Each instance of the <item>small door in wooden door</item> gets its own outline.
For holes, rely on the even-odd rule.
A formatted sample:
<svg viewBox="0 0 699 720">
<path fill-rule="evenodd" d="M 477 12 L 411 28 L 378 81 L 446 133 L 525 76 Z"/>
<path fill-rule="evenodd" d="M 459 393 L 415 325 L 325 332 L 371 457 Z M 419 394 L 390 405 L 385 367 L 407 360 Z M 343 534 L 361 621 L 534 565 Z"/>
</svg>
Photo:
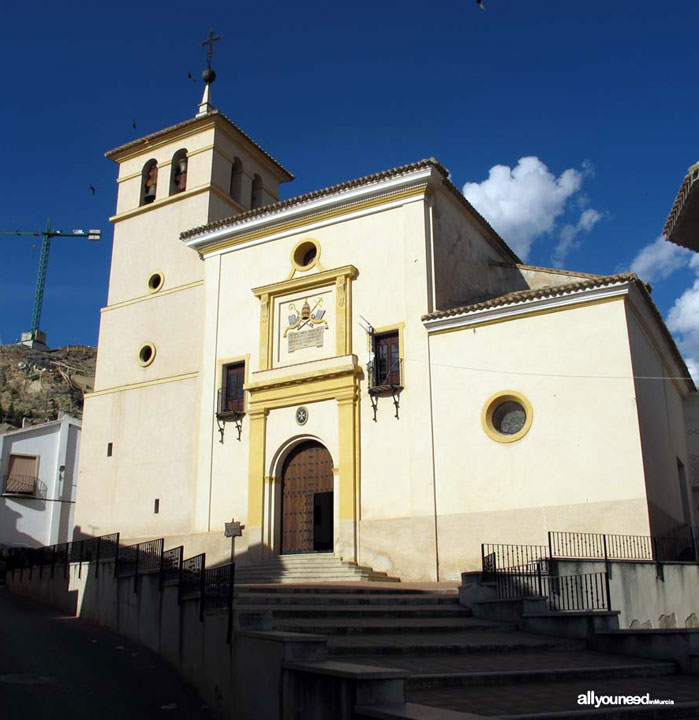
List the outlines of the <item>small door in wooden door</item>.
<svg viewBox="0 0 699 720">
<path fill-rule="evenodd" d="M 332 550 L 332 517 L 333 463 L 329 452 L 323 445 L 314 441 L 307 441 L 294 448 L 285 461 L 282 472 L 282 516 L 281 529 L 282 543 L 281 552 L 285 554 Z"/>
</svg>

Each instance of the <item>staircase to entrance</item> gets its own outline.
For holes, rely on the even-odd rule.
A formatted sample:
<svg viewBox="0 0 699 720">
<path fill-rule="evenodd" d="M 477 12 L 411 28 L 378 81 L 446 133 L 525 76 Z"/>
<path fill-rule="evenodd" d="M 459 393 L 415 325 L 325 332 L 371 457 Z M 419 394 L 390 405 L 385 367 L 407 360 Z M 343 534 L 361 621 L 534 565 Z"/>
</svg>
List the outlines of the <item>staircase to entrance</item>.
<svg viewBox="0 0 699 720">
<path fill-rule="evenodd" d="M 370 567 L 359 566 L 356 562 L 345 561 L 329 553 L 297 554 L 281 555 L 264 562 L 236 568 L 236 584 L 308 583 L 347 582 L 373 581 L 378 582 L 400 582 L 399 578 L 390 576 L 384 572 L 375 571 Z"/>
<path fill-rule="evenodd" d="M 356 677 L 380 678 L 382 673 L 396 672 L 404 681 L 404 696 L 400 701 L 356 707 L 349 718 L 452 720 L 483 717 L 514 718 L 699 718 L 699 686 L 695 677 L 679 675 L 673 663 L 589 651 L 584 641 L 517 631 L 512 623 L 474 618 L 468 609 L 459 604 L 456 588 L 437 585 L 426 587 L 374 583 L 340 584 L 236 586 L 235 608 L 240 621 L 247 615 L 266 618 L 266 628 L 279 633 L 300 633 L 326 637 L 326 657 L 320 661 L 287 663 L 286 671 L 325 682 L 354 673 Z M 675 705 L 597 709 L 577 704 L 578 696 L 593 689 L 598 695 L 646 695 L 658 699 L 672 699 Z M 304 708 L 300 707 L 290 717 L 304 717 Z"/>
</svg>

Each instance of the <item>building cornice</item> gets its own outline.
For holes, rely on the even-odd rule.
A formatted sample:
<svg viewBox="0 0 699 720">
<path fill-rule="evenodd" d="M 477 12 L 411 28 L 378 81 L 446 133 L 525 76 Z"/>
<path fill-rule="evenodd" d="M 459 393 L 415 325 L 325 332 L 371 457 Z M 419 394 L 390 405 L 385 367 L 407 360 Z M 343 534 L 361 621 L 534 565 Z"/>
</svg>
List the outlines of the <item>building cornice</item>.
<svg viewBox="0 0 699 720">
<path fill-rule="evenodd" d="M 518 300 L 503 305 L 487 308 L 479 308 L 443 317 L 423 318 L 423 322 L 429 334 L 468 328 L 492 322 L 513 319 L 545 311 L 549 311 L 628 295 L 632 281 L 622 281 L 616 284 L 586 289 L 572 289 L 566 292 L 559 292 L 543 297 Z"/>
<path fill-rule="evenodd" d="M 428 183 L 436 171 L 433 167 L 429 167 L 413 172 L 312 199 L 285 207 L 281 202 L 278 210 L 240 220 L 234 225 L 206 230 L 188 239 L 184 237 L 186 245 L 196 250 L 203 256 L 208 256 L 217 252 L 264 238 L 269 240 L 329 221 L 335 222 L 340 217 L 367 211 L 371 212 L 424 197 Z"/>
</svg>

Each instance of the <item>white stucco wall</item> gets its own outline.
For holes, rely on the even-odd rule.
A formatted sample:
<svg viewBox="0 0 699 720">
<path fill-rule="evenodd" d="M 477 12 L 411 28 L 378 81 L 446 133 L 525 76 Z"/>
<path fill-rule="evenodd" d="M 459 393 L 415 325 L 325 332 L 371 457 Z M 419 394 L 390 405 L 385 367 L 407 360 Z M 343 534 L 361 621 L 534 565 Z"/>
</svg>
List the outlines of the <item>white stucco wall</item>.
<svg viewBox="0 0 699 720">
<path fill-rule="evenodd" d="M 69 541 L 72 537 L 75 494 L 80 438 L 80 421 L 66 416 L 60 420 L 11 432 L 0 436 L 0 473 L 4 490 L 10 454 L 38 455 L 38 474 L 40 489 L 36 497 L 3 494 L 0 498 L 0 544 L 12 546 L 21 545 L 37 546 Z"/>
<path fill-rule="evenodd" d="M 577 530 L 648 535 L 649 531 L 642 460 L 623 299 L 599 304 L 592 304 L 431 336 L 436 482 L 440 563 L 444 577 L 455 577 L 460 570 L 475 568 L 480 562 L 480 542 L 544 543 L 547 530 Z M 513 443 L 499 443 L 487 435 L 480 420 L 483 407 L 492 395 L 512 389 L 523 394 L 531 404 L 534 418 L 529 433 Z"/>
<path fill-rule="evenodd" d="M 689 490 L 690 460 L 687 452 L 683 397 L 688 391 L 685 382 L 671 379 L 679 377 L 680 371 L 671 364 L 668 357 L 661 354 L 649 320 L 641 311 L 627 304 L 628 335 L 631 349 L 638 411 L 638 422 L 641 435 L 644 470 L 650 510 L 651 527 L 654 535 L 661 535 L 683 523 L 692 524 L 692 517 Z M 685 481 L 681 484 L 678 461 L 684 466 Z"/>
</svg>

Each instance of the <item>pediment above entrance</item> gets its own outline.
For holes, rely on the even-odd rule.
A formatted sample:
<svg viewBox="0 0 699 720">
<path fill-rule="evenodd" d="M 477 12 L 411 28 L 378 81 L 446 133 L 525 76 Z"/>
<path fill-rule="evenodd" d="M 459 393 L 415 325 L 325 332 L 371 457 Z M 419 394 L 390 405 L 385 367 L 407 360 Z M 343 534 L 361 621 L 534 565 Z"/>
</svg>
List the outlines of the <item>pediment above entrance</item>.
<svg viewBox="0 0 699 720">
<path fill-rule="evenodd" d="M 351 282 L 357 275 L 357 269 L 350 265 L 289 279 L 273 284 L 253 289 L 253 293 L 260 299 L 260 371 L 312 363 L 322 359 L 348 355 L 352 346 L 351 329 Z"/>
</svg>

